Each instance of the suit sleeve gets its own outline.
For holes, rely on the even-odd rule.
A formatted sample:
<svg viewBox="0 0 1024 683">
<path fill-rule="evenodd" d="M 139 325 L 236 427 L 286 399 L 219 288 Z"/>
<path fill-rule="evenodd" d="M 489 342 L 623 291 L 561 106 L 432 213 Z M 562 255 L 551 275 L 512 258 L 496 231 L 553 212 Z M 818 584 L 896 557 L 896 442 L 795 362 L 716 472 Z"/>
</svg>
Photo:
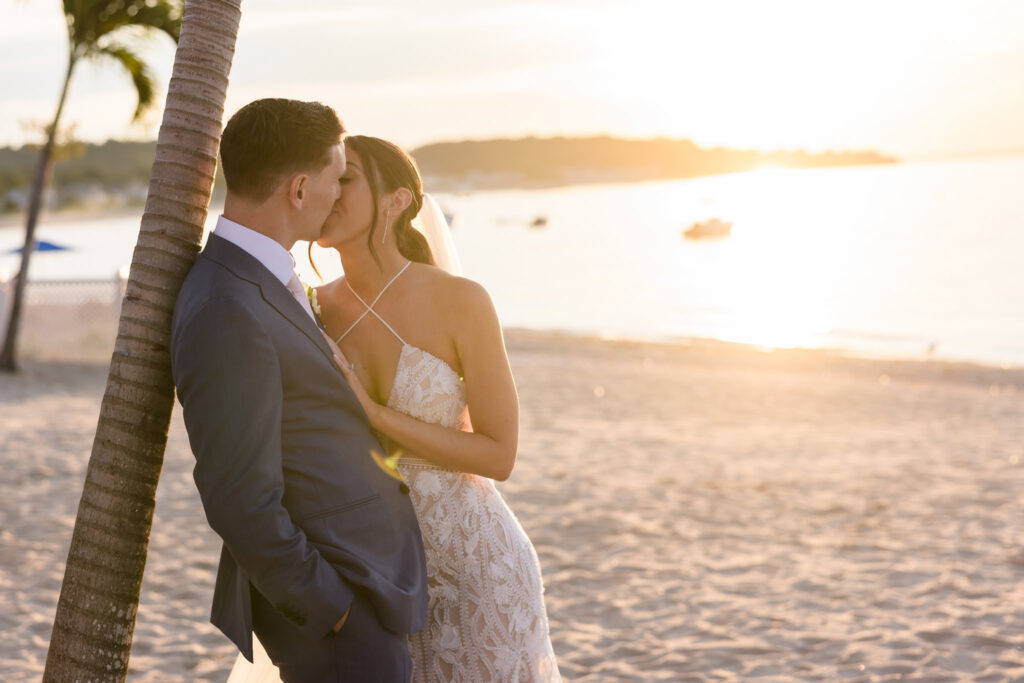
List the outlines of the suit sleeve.
<svg viewBox="0 0 1024 683">
<path fill-rule="evenodd" d="M 313 547 L 282 505 L 284 486 L 282 470 L 281 427 L 283 392 L 278 353 L 258 319 L 241 302 L 226 298 L 209 299 L 182 328 L 172 348 L 172 370 L 196 464 L 193 475 L 211 527 L 219 534 L 230 552 L 258 590 L 310 637 L 326 636 L 350 606 L 354 594 L 334 568 Z"/>
</svg>

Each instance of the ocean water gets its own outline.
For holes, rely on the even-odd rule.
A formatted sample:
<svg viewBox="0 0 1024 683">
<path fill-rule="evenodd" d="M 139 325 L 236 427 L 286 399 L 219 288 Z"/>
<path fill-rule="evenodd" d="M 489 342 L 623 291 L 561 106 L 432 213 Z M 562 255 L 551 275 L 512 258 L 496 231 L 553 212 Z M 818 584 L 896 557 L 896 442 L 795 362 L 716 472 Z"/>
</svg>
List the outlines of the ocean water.
<svg viewBox="0 0 1024 683">
<path fill-rule="evenodd" d="M 825 169 L 773 169 L 686 180 L 437 195 L 440 203 L 454 216 L 453 233 L 467 275 L 486 285 L 506 326 L 559 330 L 621 338 L 665 340 L 711 338 L 770 347 L 838 348 L 853 353 L 899 357 L 965 359 L 997 364 L 1024 365 L 1024 192 L 1024 156 Z M 71 251 L 39 254 L 32 260 L 35 279 L 109 278 L 131 259 L 138 217 L 41 225 L 39 237 L 72 247 Z M 694 222 L 715 217 L 734 223 L 730 237 L 698 241 L 682 239 L 681 232 Z M 0 253 L 20 245 L 21 229 L 0 227 Z M 317 261 L 326 276 L 341 273 L 332 254 L 317 250 Z M 17 257 L 0 254 L 0 275 L 16 271 Z M 294 250 L 304 276 L 314 282 L 302 244 Z M 539 215 L 547 226 L 533 229 L 529 224 Z"/>
</svg>

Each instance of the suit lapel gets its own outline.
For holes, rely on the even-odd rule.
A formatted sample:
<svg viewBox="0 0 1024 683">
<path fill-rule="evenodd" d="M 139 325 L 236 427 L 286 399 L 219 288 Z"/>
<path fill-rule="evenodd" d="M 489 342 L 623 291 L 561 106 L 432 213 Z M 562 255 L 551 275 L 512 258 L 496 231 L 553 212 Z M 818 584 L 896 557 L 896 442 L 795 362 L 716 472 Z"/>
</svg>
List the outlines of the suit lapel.
<svg viewBox="0 0 1024 683">
<path fill-rule="evenodd" d="M 282 283 L 268 273 L 270 281 L 260 283 L 261 292 L 265 301 L 296 327 L 322 351 L 327 359 L 333 363 L 333 356 L 317 325 L 291 293 Z"/>
<path fill-rule="evenodd" d="M 265 267 L 259 261 L 239 247 L 212 233 L 202 254 L 231 271 L 234 275 L 259 287 L 263 300 L 306 336 L 324 355 L 333 364 L 333 355 L 318 326 L 287 288 Z"/>
</svg>

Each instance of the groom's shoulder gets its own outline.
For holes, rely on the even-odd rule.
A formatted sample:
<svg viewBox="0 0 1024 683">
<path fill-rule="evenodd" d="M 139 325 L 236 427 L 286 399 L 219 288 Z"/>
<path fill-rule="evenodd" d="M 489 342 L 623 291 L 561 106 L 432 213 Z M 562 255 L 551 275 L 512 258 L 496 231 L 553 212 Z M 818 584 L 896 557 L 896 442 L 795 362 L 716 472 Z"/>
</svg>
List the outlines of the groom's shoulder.
<svg viewBox="0 0 1024 683">
<path fill-rule="evenodd" d="M 203 251 L 197 255 L 182 285 L 182 290 L 203 290 L 214 286 L 230 288 L 239 281 L 238 276 L 228 267 L 217 259 L 212 258 Z"/>
<path fill-rule="evenodd" d="M 261 297 L 259 290 L 253 283 L 239 277 L 230 269 L 201 253 L 197 257 L 180 288 L 174 309 L 173 329 L 179 329 L 197 317 L 209 317 L 211 311 L 225 312 L 230 310 L 242 315 L 247 311 L 252 315 L 256 314 Z"/>
<path fill-rule="evenodd" d="M 257 292 L 259 285 L 269 273 L 255 258 L 234 244 L 211 233 L 204 249 L 197 255 L 190 270 L 183 283 L 182 290 L 187 294 L 192 295 L 213 292 L 238 296 L 258 296 Z"/>
<path fill-rule="evenodd" d="M 213 297 L 245 298 L 251 294 L 251 283 L 246 283 L 235 275 L 230 269 L 200 253 L 185 278 L 179 291 L 176 308 L 186 305 L 193 305 L 198 302 Z"/>
</svg>

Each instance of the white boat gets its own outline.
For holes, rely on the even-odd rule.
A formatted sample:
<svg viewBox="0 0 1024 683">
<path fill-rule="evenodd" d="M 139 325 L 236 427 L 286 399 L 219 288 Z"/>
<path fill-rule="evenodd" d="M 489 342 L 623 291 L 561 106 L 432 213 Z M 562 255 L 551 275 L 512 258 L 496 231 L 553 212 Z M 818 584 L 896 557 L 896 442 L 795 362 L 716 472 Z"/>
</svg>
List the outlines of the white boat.
<svg viewBox="0 0 1024 683">
<path fill-rule="evenodd" d="M 724 237 L 731 234 L 732 225 L 732 221 L 724 221 L 716 217 L 705 221 L 696 222 L 683 232 L 682 236 L 687 239 L 698 239 L 705 238 Z"/>
</svg>

